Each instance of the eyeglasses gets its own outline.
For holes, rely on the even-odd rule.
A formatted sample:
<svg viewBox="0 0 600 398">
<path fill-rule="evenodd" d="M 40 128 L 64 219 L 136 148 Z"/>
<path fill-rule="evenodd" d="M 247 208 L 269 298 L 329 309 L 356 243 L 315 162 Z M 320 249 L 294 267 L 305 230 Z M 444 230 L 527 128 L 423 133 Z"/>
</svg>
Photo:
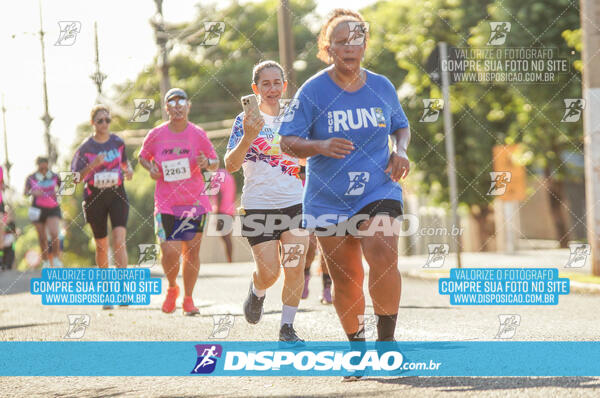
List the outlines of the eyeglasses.
<svg viewBox="0 0 600 398">
<path fill-rule="evenodd" d="M 108 124 L 112 123 L 111 122 L 111 118 L 107 117 L 108 118 L 101 118 L 96 120 L 95 123 L 98 124 L 103 124 L 105 122 Z"/>
<path fill-rule="evenodd" d="M 174 99 L 167 101 L 167 105 L 171 107 L 175 107 L 177 104 L 181 106 L 185 106 L 187 103 L 187 99 L 181 98 L 177 100 Z"/>
</svg>

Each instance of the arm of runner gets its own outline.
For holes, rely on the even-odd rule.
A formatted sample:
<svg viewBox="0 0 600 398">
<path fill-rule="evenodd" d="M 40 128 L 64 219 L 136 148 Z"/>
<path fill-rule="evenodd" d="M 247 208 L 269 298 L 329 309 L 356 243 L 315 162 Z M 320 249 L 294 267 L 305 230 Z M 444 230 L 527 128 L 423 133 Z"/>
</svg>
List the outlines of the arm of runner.
<svg viewBox="0 0 600 398">
<path fill-rule="evenodd" d="M 154 161 L 155 160 L 149 160 L 142 157 L 139 157 L 139 161 L 142 166 L 143 167 L 147 170 L 149 171 L 151 178 L 155 180 L 159 180 L 162 176 L 162 174 L 158 167 Z"/>
<path fill-rule="evenodd" d="M 321 155 L 338 159 L 343 159 L 347 155 L 351 153 L 355 148 L 352 141 L 345 139 L 336 137 L 325 140 L 309 140 L 296 136 L 282 136 L 280 144 L 282 151 L 287 153 L 292 156 L 302 158 L 307 158 L 316 155 Z"/>
<path fill-rule="evenodd" d="M 133 175 L 133 170 L 131 165 L 129 161 L 125 162 L 127 163 L 121 164 L 121 168 L 122 167 L 126 180 L 131 180 Z"/>
<path fill-rule="evenodd" d="M 411 135 L 409 127 L 404 127 L 397 130 L 393 133 L 390 136 L 393 146 L 393 152 L 392 152 L 387 166 L 385 172 L 389 174 L 393 181 L 397 181 L 407 177 L 410 169 L 410 164 L 407 153 L 407 150 Z"/>
<path fill-rule="evenodd" d="M 26 180 L 26 183 L 24 193 L 27 196 L 31 195 L 32 196 L 36 197 L 41 195 L 43 193 L 41 190 L 37 189 L 32 189 L 31 181 L 31 177 Z"/>
<path fill-rule="evenodd" d="M 245 157 L 252 143 L 264 126 L 264 118 L 254 119 L 244 116 L 243 121 L 243 125 L 242 136 L 234 147 L 228 150 L 224 158 L 225 166 L 229 173 L 234 173 L 240 169 L 245 159 Z M 236 130 L 236 126 L 234 124 L 234 131 Z"/>
<path fill-rule="evenodd" d="M 84 181 L 89 174 L 98 166 L 104 161 L 104 154 L 98 154 L 91 163 L 84 167 L 80 172 L 80 176 L 79 181 Z"/>
<path fill-rule="evenodd" d="M 220 162 L 219 158 L 218 157 L 216 158 L 208 158 L 208 166 L 205 168 L 209 171 L 213 172 L 217 170 L 219 168 Z"/>
</svg>

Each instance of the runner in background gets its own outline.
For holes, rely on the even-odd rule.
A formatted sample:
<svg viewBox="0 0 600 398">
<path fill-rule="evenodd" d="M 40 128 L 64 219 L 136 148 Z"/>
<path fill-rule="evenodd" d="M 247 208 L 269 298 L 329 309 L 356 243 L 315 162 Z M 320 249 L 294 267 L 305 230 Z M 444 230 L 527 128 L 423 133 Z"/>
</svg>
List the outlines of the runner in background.
<svg viewBox="0 0 600 398">
<path fill-rule="evenodd" d="M 205 131 L 188 120 L 191 104 L 184 90 L 172 87 L 165 95 L 166 110 L 170 120 L 154 128 L 146 136 L 139 154 L 140 163 L 156 181 L 155 194 L 155 229 L 161 245 L 163 269 L 168 280 L 168 290 L 161 310 L 167 314 L 176 311 L 176 301 L 180 291 L 177 282 L 180 266 L 180 257 L 183 256 L 183 273 L 184 295 L 182 306 L 184 315 L 196 315 L 200 311 L 194 304 L 192 296 L 198 276 L 200 265 L 199 252 L 207 214 L 211 208 L 209 199 L 205 192 L 203 170 L 214 171 L 218 169 L 219 162 L 216 152 Z"/>
<path fill-rule="evenodd" d="M 212 213 L 219 215 L 222 217 L 229 217 L 233 218 L 235 211 L 235 207 L 236 185 L 234 177 L 225 169 L 220 169 L 216 171 L 217 175 L 213 178 L 217 178 L 219 186 L 217 194 L 209 196 L 212 207 Z M 223 234 L 224 222 L 220 217 L 217 223 L 217 231 L 220 231 L 225 247 L 227 262 L 232 263 L 233 246 L 232 241 L 232 231 Z M 223 180 L 221 182 L 221 175 Z"/>
<path fill-rule="evenodd" d="M 3 168 L 0 165 L 0 242 L 4 242 L 5 226 L 4 220 L 5 212 L 5 208 L 4 197 L 3 192 L 5 188 Z M 4 252 L 0 249 L 0 262 Z"/>
<path fill-rule="evenodd" d="M 293 326 L 303 287 L 303 272 L 309 236 L 300 227 L 302 208 L 302 183 L 298 175 L 300 169 L 298 159 L 281 152 L 278 131 L 281 125 L 279 101 L 287 85 L 282 67 L 274 61 L 264 61 L 254 67 L 252 75 L 252 91 L 261 98 L 257 109 L 249 106 L 250 113 L 241 112 L 235 119 L 225 157 L 226 168 L 231 173 L 243 168 L 244 182 L 241 200 L 242 208 L 242 235 L 246 237 L 251 247 L 256 267 L 251 279 L 248 294 L 243 307 L 245 318 L 250 324 L 257 324 L 262 318 L 266 290 L 277 281 L 283 264 L 284 280 L 282 295 L 282 309 L 279 340 L 290 343 L 302 342 Z M 273 222 L 276 218 L 285 220 L 277 225 Z"/>
<path fill-rule="evenodd" d="M 309 237 L 309 247 L 307 251 L 306 262 L 304 272 L 304 286 L 301 298 L 303 299 L 307 299 L 309 294 L 309 283 L 311 276 L 311 267 L 318 249 L 318 243 L 315 235 L 311 233 Z M 319 301 L 323 304 L 332 304 L 331 287 L 332 281 L 327 269 L 326 262 L 323 255 L 319 253 L 320 269 L 323 286 L 322 294 Z M 299 175 L 304 185 L 306 176 L 306 159 L 299 159 L 300 169 Z"/>
<path fill-rule="evenodd" d="M 29 218 L 36 230 L 41 251 L 42 261 L 42 267 L 63 267 L 61 259 L 61 250 L 59 242 L 59 235 L 60 221 L 62 217 L 61 210 L 58 202 L 57 193 L 61 183 L 60 177 L 49 169 L 48 158 L 40 156 L 36 160 L 37 170 L 27 177 L 24 191 L 26 196 L 32 196 L 32 204 L 29 210 Z"/>
<path fill-rule="evenodd" d="M 10 207 L 6 205 L 5 210 L 4 222 L 6 226 L 5 231 L 3 248 L 4 255 L 1 260 L 1 266 L 2 270 L 9 270 L 13 267 L 15 259 L 15 245 L 18 233 L 14 219 L 14 213 Z"/>
<path fill-rule="evenodd" d="M 104 268 L 109 267 L 109 259 L 108 218 L 111 223 L 114 260 L 118 268 L 127 268 L 128 258 L 126 247 L 126 228 L 129 210 L 129 205 L 124 185 L 124 179 L 132 179 L 133 171 L 127 159 L 124 142 L 120 137 L 109 132 L 109 125 L 111 121 L 109 109 L 104 105 L 95 105 L 91 111 L 91 123 L 94 129 L 93 135 L 85 140 L 77 150 L 71 164 L 71 171 L 80 173 L 78 182 L 84 182 L 84 200 L 82 204 L 85 221 L 89 223 L 92 230 L 96 248 L 95 258 L 97 266 Z M 105 305 L 103 309 L 112 309 L 112 305 Z"/>
</svg>

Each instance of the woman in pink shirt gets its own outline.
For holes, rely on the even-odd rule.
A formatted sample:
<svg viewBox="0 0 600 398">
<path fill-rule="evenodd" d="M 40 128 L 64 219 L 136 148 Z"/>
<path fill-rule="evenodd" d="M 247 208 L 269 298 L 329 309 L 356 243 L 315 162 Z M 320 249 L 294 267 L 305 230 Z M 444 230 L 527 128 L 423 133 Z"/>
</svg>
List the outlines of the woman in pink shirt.
<svg viewBox="0 0 600 398">
<path fill-rule="evenodd" d="M 36 161 L 38 170 L 26 178 L 25 195 L 32 195 L 32 205 L 29 211 L 29 216 L 36 229 L 40 246 L 42 253 L 42 266 L 46 267 L 50 266 L 59 267 L 63 266 L 60 258 L 59 225 L 61 217 L 61 211 L 57 197 L 57 191 L 60 185 L 60 177 L 49 169 L 48 159 L 44 157 L 38 157 Z M 51 264 L 49 257 L 48 239 L 46 231 L 49 231 L 51 242 Z"/>
<path fill-rule="evenodd" d="M 200 263 L 199 256 L 200 245 L 207 214 L 211 208 L 208 197 L 205 193 L 203 170 L 216 171 L 219 164 L 217 155 L 205 131 L 188 121 L 188 116 L 191 103 L 183 89 L 173 88 L 165 95 L 166 110 L 170 120 L 151 130 L 145 138 L 139 154 L 140 162 L 156 182 L 155 195 L 155 229 L 161 243 L 162 265 L 169 284 L 162 311 L 169 314 L 175 311 L 179 288 L 176 282 L 180 267 L 179 260 L 183 255 L 183 278 L 184 288 L 183 311 L 185 315 L 194 315 L 200 312 L 193 302 L 192 295 L 198 275 Z"/>
<path fill-rule="evenodd" d="M 234 177 L 225 169 L 219 169 L 216 173 L 212 180 L 216 181 L 215 185 L 219 184 L 217 194 L 209 196 L 212 206 L 212 213 L 221 217 L 233 218 L 236 208 L 235 204 L 236 190 L 236 185 Z M 227 261 L 232 264 L 233 247 L 232 238 L 232 230 L 224 231 L 224 219 L 220 217 L 217 221 L 217 231 L 220 233 L 225 245 Z"/>
</svg>

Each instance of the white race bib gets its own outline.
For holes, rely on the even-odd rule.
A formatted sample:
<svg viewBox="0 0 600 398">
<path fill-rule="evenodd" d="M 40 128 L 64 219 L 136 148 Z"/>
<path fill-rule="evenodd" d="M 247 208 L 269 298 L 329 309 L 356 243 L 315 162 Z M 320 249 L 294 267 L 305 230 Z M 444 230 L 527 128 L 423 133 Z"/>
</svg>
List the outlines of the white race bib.
<svg viewBox="0 0 600 398">
<path fill-rule="evenodd" d="M 98 172 L 94 174 L 94 187 L 99 188 L 108 188 L 114 186 L 118 184 L 119 176 L 119 172 L 109 171 L 103 172 Z"/>
<path fill-rule="evenodd" d="M 191 177 L 189 158 L 181 158 L 167 161 L 163 161 L 161 165 L 162 165 L 164 181 L 170 182 L 188 179 Z"/>
<path fill-rule="evenodd" d="M 34 206 L 30 207 L 29 208 L 28 213 L 28 217 L 30 221 L 34 222 L 38 221 L 41 215 L 41 209 L 36 207 L 32 207 Z"/>
<path fill-rule="evenodd" d="M 4 247 L 7 247 L 11 245 L 15 242 L 15 238 L 14 234 L 10 233 L 9 233 L 5 235 L 4 242 Z"/>
</svg>

